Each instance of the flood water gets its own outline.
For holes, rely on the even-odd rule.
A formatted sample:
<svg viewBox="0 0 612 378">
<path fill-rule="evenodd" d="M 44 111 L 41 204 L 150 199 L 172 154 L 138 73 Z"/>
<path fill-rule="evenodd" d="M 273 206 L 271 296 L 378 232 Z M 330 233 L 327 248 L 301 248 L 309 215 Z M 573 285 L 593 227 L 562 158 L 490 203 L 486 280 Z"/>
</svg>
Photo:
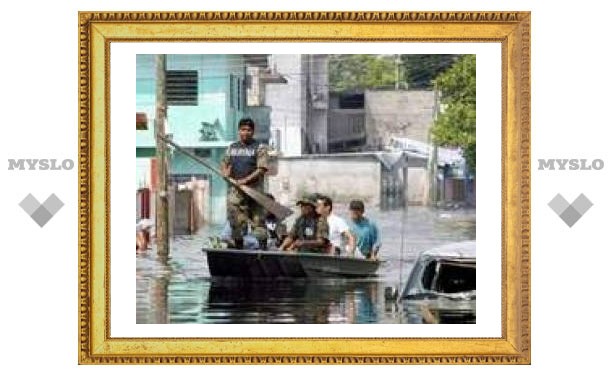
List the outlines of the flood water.
<svg viewBox="0 0 612 378">
<path fill-rule="evenodd" d="M 381 259 L 385 260 L 376 277 L 365 279 L 315 279 L 241 281 L 236 279 L 210 278 L 205 255 L 201 249 L 207 242 L 209 236 L 219 232 L 219 228 L 203 228 L 197 235 L 171 238 L 171 258 L 166 266 L 157 260 L 154 249 L 145 254 L 137 255 L 136 272 L 137 323 L 293 323 L 300 324 L 317 323 L 417 323 L 428 322 L 453 323 L 475 322 L 474 304 L 456 303 L 440 300 L 412 302 L 385 300 L 385 287 L 401 289 L 419 252 L 445 243 L 475 239 L 475 211 L 471 209 L 444 210 L 410 206 L 406 211 L 365 211 L 367 216 L 377 221 L 382 238 Z M 334 212 L 346 218 L 345 206 L 335 205 Z"/>
</svg>

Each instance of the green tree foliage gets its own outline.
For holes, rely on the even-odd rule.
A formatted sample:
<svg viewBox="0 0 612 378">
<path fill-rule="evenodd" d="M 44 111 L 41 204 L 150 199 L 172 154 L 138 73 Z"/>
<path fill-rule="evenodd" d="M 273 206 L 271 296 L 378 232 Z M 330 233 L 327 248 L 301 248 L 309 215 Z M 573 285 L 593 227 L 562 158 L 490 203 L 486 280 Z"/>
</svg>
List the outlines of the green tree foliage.
<svg viewBox="0 0 612 378">
<path fill-rule="evenodd" d="M 385 88 L 394 87 L 396 78 L 395 62 L 393 56 L 371 55 L 362 55 L 331 55 L 329 61 L 329 76 L 330 90 L 333 92 L 340 92 L 379 88 Z"/>
<path fill-rule="evenodd" d="M 468 165 L 474 172 L 476 167 L 476 60 L 475 55 L 464 55 L 450 68 L 435 79 L 436 85 L 441 94 L 440 102 L 441 106 L 441 111 L 434 124 L 432 131 L 434 142 L 443 146 L 460 147 Z"/>
<path fill-rule="evenodd" d="M 455 61 L 459 58 L 459 55 L 443 54 L 412 54 L 410 55 L 401 55 L 400 58 L 402 71 L 401 76 L 409 89 L 433 89 L 433 80 L 439 75 L 451 67 Z"/>
</svg>

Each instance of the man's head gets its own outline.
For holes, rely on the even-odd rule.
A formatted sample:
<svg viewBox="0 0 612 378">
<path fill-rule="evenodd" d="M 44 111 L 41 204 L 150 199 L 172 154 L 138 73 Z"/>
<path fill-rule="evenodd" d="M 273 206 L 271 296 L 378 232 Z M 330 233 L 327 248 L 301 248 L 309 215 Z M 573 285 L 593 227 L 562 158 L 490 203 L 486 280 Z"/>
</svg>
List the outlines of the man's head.
<svg viewBox="0 0 612 378">
<path fill-rule="evenodd" d="M 349 208 L 351 219 L 355 221 L 360 220 L 363 216 L 365 209 L 363 201 L 359 200 L 352 200 L 349 205 Z"/>
<path fill-rule="evenodd" d="M 239 137 L 240 141 L 244 143 L 249 142 L 253 139 L 255 125 L 254 121 L 250 118 L 243 118 L 239 121 L 238 125 L 239 131 L 238 129 Z"/>
<path fill-rule="evenodd" d="M 328 216 L 332 211 L 333 206 L 332 201 L 333 200 L 329 197 L 324 195 L 320 195 L 317 199 L 316 206 L 316 211 L 319 215 Z"/>
<path fill-rule="evenodd" d="M 301 210 L 301 214 L 306 216 L 315 214 L 316 203 L 316 199 L 311 196 L 304 196 L 299 200 L 297 201 L 297 205 L 299 205 Z"/>
</svg>

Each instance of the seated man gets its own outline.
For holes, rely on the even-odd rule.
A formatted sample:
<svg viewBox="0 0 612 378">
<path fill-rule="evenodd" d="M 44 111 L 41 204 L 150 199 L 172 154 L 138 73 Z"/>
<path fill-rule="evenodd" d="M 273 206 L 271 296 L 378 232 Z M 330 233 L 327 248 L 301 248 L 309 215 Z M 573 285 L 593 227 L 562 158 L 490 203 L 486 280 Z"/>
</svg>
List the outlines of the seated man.
<svg viewBox="0 0 612 378">
<path fill-rule="evenodd" d="M 279 248 L 283 240 L 287 235 L 286 225 L 283 223 L 278 221 L 275 215 L 266 211 L 264 222 L 267 235 L 267 250 L 271 247 Z M 261 246 L 256 235 L 252 232 L 253 228 L 251 224 L 247 223 L 246 230 L 243 231 L 243 248 L 249 250 L 254 250 L 261 249 Z M 220 239 L 227 244 L 229 248 L 235 248 L 231 227 L 229 221 L 227 221 L 221 233 Z M 270 199 L 274 200 L 275 198 L 270 194 L 266 194 Z"/>
<path fill-rule="evenodd" d="M 352 222 L 351 223 L 351 232 L 355 235 L 356 239 L 357 250 L 361 253 L 356 256 L 370 259 L 376 259 L 381 245 L 380 241 L 378 228 L 375 222 L 369 219 L 364 216 L 364 203 L 360 200 L 352 200 L 349 205 L 349 208 Z"/>
<path fill-rule="evenodd" d="M 233 249 L 237 247 L 234 244 L 234 240 L 232 237 L 232 229 L 228 220 L 225 224 L 220 236 L 221 241 L 227 243 L 228 247 Z M 259 242 L 255 236 L 252 233 L 246 232 L 243 235 L 243 248 L 247 250 L 255 250 L 259 248 Z"/>
<path fill-rule="evenodd" d="M 147 251 L 150 247 L 151 230 L 154 224 L 149 219 L 143 218 L 136 224 L 136 252 L 139 253 Z"/>
<path fill-rule="evenodd" d="M 264 222 L 266 227 L 268 244 L 268 248 L 273 247 L 278 248 L 281 246 L 284 239 L 288 234 L 286 225 L 277 219 L 277 218 L 273 213 L 266 212 Z M 275 200 L 274 196 L 266 192 L 266 196 L 271 199 Z"/>
<path fill-rule="evenodd" d="M 301 206 L 301 215 L 295 221 L 288 235 L 281 245 L 280 249 L 286 251 L 319 252 L 324 253 L 328 245 L 328 237 L 329 232 L 328 225 L 324 217 L 318 216 L 315 210 L 316 204 L 316 198 L 310 197 L 304 197 L 296 203 Z"/>
</svg>

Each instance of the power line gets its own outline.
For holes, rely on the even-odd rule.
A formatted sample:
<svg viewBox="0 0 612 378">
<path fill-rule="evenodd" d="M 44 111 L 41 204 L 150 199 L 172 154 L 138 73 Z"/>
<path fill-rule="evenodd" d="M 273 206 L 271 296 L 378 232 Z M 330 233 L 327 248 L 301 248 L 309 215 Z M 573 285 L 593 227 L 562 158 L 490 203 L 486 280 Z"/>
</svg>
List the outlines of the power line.
<svg viewBox="0 0 612 378">
<path fill-rule="evenodd" d="M 224 67 L 235 68 L 240 68 L 253 67 L 253 64 L 249 64 L 248 59 L 243 59 L 241 54 L 231 54 L 237 56 L 224 59 L 217 64 L 209 59 L 196 63 L 200 68 L 207 69 L 211 69 L 218 68 L 221 63 Z M 381 56 L 374 54 L 344 54 L 339 56 L 334 56 L 326 55 L 326 58 L 314 59 L 320 61 L 335 62 L 352 61 L 354 56 Z M 167 56 L 186 56 L 193 57 L 200 56 L 204 57 L 207 56 L 211 57 L 222 56 L 226 57 L 229 55 L 217 54 L 170 54 Z M 405 56 L 421 56 L 444 55 L 454 55 L 461 56 L 467 54 L 396 54 L 401 58 Z M 149 62 L 138 61 L 138 56 L 144 56 L 149 57 L 154 55 L 144 54 L 137 54 L 137 66 L 149 65 Z M 270 56 L 305 56 L 309 54 L 302 55 L 292 54 L 267 54 Z M 280 62 L 276 62 L 273 60 L 263 62 L 269 66 L 273 66 Z M 392 66 L 394 62 L 392 56 L 384 56 Z M 177 65 L 186 63 L 178 61 L 180 62 L 173 62 Z M 426 62 L 427 65 L 432 66 L 430 62 Z M 406 65 L 407 63 L 402 61 L 402 64 Z M 173 65 L 171 61 L 168 65 Z M 439 66 L 444 66 L 444 64 L 439 64 Z"/>
</svg>

